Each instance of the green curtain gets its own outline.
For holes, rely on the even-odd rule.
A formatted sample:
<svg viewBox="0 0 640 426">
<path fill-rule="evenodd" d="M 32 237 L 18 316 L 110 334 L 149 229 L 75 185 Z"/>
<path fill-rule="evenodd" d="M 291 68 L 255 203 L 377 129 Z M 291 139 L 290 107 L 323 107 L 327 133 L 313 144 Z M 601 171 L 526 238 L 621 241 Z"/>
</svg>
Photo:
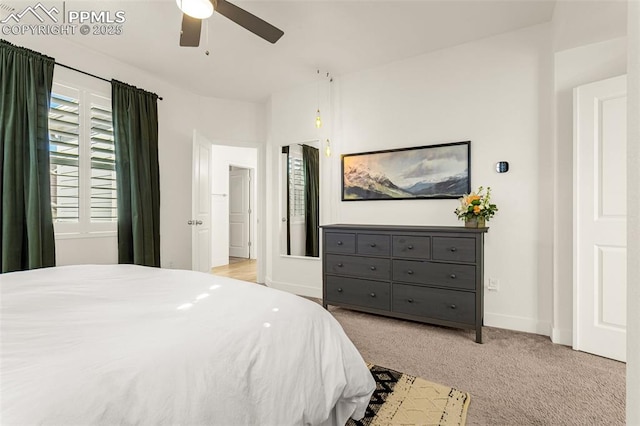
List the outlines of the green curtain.
<svg viewBox="0 0 640 426">
<path fill-rule="evenodd" d="M 0 223 L 2 273 L 7 272 L 55 266 L 55 242 L 51 208 L 48 118 L 54 66 L 54 59 L 0 40 L 0 194 L 1 200 Z"/>
<path fill-rule="evenodd" d="M 119 263 L 160 267 L 160 200 L 158 150 L 158 130 L 157 95 L 134 87 L 118 81 L 112 80 L 112 98 L 116 167 L 118 218 L 118 245 Z"/>
<path fill-rule="evenodd" d="M 306 227 L 305 256 L 319 257 L 319 151 L 315 148 L 303 144 L 303 160 L 305 179 L 305 221 Z"/>
</svg>

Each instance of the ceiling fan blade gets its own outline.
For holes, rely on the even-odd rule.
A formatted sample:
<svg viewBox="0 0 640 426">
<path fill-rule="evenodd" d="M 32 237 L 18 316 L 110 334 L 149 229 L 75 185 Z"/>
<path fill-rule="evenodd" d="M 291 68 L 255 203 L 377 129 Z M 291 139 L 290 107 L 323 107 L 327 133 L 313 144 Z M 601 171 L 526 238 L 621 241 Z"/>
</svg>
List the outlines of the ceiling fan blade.
<svg viewBox="0 0 640 426">
<path fill-rule="evenodd" d="M 271 43 L 275 43 L 281 38 L 284 33 L 283 31 L 268 23 L 260 18 L 225 0 L 212 0 L 215 11 Z"/>
<path fill-rule="evenodd" d="M 201 33 L 202 20 L 183 14 L 182 25 L 181 29 L 180 42 L 180 46 L 193 47 L 199 46 Z"/>
</svg>

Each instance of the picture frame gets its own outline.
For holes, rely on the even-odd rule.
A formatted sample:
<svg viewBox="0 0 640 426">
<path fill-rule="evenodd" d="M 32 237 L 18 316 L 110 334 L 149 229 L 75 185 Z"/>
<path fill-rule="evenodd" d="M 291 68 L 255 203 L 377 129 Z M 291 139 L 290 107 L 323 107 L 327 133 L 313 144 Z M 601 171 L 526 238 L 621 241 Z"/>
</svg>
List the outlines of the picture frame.
<svg viewBox="0 0 640 426">
<path fill-rule="evenodd" d="M 471 141 L 449 143 L 341 155 L 342 185 L 342 201 L 429 199 L 451 199 L 458 198 L 471 192 Z"/>
</svg>

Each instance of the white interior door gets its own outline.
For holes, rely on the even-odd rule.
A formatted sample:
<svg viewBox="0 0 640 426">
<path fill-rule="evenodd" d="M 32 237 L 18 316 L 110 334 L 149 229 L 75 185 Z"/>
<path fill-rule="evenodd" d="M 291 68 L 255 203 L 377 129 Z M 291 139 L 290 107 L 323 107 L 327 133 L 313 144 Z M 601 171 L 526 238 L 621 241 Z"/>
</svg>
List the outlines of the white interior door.
<svg viewBox="0 0 640 426">
<path fill-rule="evenodd" d="M 192 269 L 196 271 L 206 272 L 210 272 L 211 266 L 211 181 L 210 177 L 211 169 L 211 143 L 200 135 L 194 130 L 193 141 L 193 165 L 192 188 L 192 217 L 189 222 L 192 230 Z"/>
<path fill-rule="evenodd" d="M 622 361 L 626 360 L 626 150 L 626 76 L 621 76 L 578 87 L 574 91 L 574 286 L 574 322 L 573 345 L 574 349 Z"/>
<path fill-rule="evenodd" d="M 250 258 L 250 178 L 249 169 L 234 169 L 229 172 L 229 255 L 235 257 Z"/>
</svg>

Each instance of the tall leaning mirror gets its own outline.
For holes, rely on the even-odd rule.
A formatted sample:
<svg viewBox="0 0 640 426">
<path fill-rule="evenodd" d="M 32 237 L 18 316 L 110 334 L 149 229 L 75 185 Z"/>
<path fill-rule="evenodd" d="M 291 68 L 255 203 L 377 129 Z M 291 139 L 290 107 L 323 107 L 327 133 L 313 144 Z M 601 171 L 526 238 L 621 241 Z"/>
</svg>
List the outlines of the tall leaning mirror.
<svg viewBox="0 0 640 426">
<path fill-rule="evenodd" d="M 280 253 L 283 255 L 309 257 L 319 257 L 319 141 L 281 146 L 281 209 L 282 214 L 281 223 Z"/>
</svg>

